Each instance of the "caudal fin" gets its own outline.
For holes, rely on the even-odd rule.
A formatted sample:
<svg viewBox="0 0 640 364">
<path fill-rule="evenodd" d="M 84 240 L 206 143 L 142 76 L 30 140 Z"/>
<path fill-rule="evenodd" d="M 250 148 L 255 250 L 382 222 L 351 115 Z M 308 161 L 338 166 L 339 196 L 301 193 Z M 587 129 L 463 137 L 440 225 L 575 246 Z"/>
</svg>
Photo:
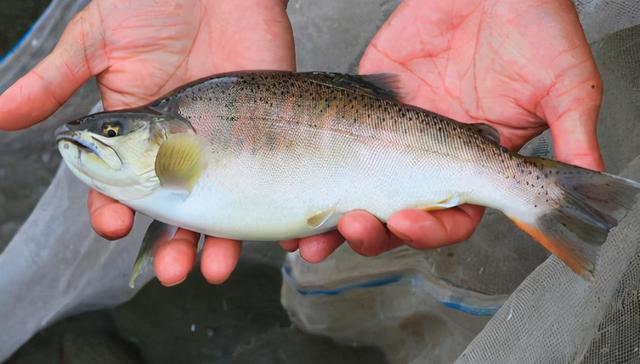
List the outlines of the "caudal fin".
<svg viewBox="0 0 640 364">
<path fill-rule="evenodd" d="M 534 223 L 524 222 L 515 217 L 511 217 L 515 224 L 539 242 L 548 250 L 560 258 L 575 272 L 587 280 L 591 280 L 600 248 L 607 238 L 609 232 L 628 212 L 640 196 L 640 183 L 605 173 L 600 173 L 560 163 L 553 163 L 555 181 L 562 191 L 562 195 L 554 207 L 537 218 Z"/>
</svg>

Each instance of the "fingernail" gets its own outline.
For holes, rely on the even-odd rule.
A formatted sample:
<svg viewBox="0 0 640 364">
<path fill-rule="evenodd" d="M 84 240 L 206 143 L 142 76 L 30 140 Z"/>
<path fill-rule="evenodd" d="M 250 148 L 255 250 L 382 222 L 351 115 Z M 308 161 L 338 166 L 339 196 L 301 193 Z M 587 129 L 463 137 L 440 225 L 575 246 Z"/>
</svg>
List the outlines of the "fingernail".
<svg viewBox="0 0 640 364">
<path fill-rule="evenodd" d="M 159 280 L 162 285 L 166 287 L 172 287 L 178 285 L 182 283 L 186 280 L 187 276 L 185 276 L 185 277 L 178 281 L 173 283 L 166 283 Z"/>
<path fill-rule="evenodd" d="M 227 279 L 218 280 L 220 279 L 212 280 L 205 278 L 208 284 L 215 285 L 219 285 L 223 284 L 226 280 Z"/>
</svg>

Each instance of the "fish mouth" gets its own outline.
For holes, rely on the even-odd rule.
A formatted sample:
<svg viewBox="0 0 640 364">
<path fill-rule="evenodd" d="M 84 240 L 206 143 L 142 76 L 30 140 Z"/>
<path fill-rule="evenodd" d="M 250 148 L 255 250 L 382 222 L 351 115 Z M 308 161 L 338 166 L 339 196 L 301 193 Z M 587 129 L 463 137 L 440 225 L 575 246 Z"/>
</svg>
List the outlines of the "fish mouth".
<svg viewBox="0 0 640 364">
<path fill-rule="evenodd" d="M 93 153 L 99 156 L 100 154 L 95 143 L 91 143 L 81 137 L 76 135 L 76 132 L 68 132 L 70 133 L 61 134 L 56 136 L 56 144 L 58 145 L 61 141 L 65 141 L 69 142 L 73 144 L 80 149 L 88 152 Z"/>
<path fill-rule="evenodd" d="M 61 141 L 65 141 L 69 142 L 73 144 L 77 147 L 84 150 L 95 153 L 95 148 L 92 148 L 87 142 L 83 140 L 79 132 L 75 130 L 70 129 L 68 123 L 63 125 L 56 129 L 55 134 L 55 144 L 59 145 Z"/>
<path fill-rule="evenodd" d="M 61 143 L 65 142 L 69 143 L 78 148 L 78 157 L 83 153 L 81 152 L 93 154 L 100 159 L 100 160 L 113 169 L 118 170 L 122 167 L 122 161 L 115 150 L 98 139 L 92 136 L 90 132 L 82 130 L 71 130 L 65 124 L 56 131 L 56 137 L 55 139 L 58 149 L 63 148 L 67 149 L 69 145 L 61 145 Z"/>
</svg>

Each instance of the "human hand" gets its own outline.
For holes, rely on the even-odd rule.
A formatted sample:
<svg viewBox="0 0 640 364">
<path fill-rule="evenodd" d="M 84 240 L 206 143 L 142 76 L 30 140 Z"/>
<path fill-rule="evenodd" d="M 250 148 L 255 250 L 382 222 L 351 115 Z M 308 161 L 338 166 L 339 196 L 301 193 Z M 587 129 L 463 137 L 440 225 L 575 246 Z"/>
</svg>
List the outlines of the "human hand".
<svg viewBox="0 0 640 364">
<path fill-rule="evenodd" d="M 96 76 L 106 110 L 139 106 L 162 96 L 178 86 L 195 79 L 226 71 L 256 69 L 295 70 L 295 62 L 292 31 L 285 10 L 285 0 L 179 0 L 137 0 L 94 0 L 68 25 L 59 43 L 49 56 L 0 96 L 0 129 L 14 130 L 30 126 L 51 115 L 90 77 Z M 182 282 L 194 265 L 198 234 L 180 229 L 173 240 L 156 249 L 154 263 L 156 275 L 163 284 L 170 286 Z M 127 207 L 93 190 L 89 192 L 88 205 L 92 226 L 98 234 L 108 239 L 116 239 L 125 236 L 132 228 L 134 213 Z M 240 243 L 232 240 L 207 237 L 202 254 L 201 269 L 208 282 L 219 283 L 225 280 L 235 267 L 240 254 Z"/>
<path fill-rule="evenodd" d="M 555 154 L 558 160 L 601 171 L 603 166 L 596 138 L 596 124 L 602 93 L 602 83 L 578 19 L 573 3 L 568 0 L 430 0 L 405 0 L 398 7 L 371 42 L 360 63 L 360 73 L 390 73 L 398 75 L 403 101 L 444 115 L 462 122 L 490 124 L 500 131 L 501 145 L 514 150 L 549 127 L 554 142 Z M 360 211 L 344 214 L 337 228 L 354 250 L 364 255 L 375 255 L 405 243 L 417 248 L 434 248 L 463 240 L 472 234 L 482 215 L 483 209 L 477 206 L 463 205 L 456 208 L 432 212 L 409 210 L 397 212 L 384 225 L 370 214 Z M 320 236 L 284 243 L 283 247 L 292 251 L 299 246 L 302 256 L 311 261 L 321 261 L 343 241 L 337 232 L 331 232 Z"/>
</svg>

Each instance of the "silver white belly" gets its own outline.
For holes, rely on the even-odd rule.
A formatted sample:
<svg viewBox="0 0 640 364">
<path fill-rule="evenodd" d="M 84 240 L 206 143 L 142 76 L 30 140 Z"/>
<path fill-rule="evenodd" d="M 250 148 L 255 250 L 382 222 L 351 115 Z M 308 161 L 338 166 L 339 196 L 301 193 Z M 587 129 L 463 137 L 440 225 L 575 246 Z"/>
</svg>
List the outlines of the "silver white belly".
<svg viewBox="0 0 640 364">
<path fill-rule="evenodd" d="M 468 201 L 496 207 L 494 176 L 485 175 L 472 165 L 451 167 L 444 156 L 437 155 L 421 156 L 401 150 L 373 148 L 369 145 L 354 145 L 347 157 L 336 158 L 311 155 L 297 159 L 285 154 L 264 159 L 251 154 L 235 156 L 233 160 L 218 159 L 208 168 L 190 193 L 161 188 L 145 198 L 126 202 L 131 207 L 158 220 L 209 235 L 244 240 L 278 240 L 310 235 L 333 229 L 341 215 L 348 211 L 362 209 L 371 212 L 383 221 L 396 211 L 407 208 L 451 207 Z M 321 226 L 309 226 L 308 218 L 327 210 L 333 211 Z M 514 205 L 514 201 L 501 201 L 506 205 Z"/>
</svg>

